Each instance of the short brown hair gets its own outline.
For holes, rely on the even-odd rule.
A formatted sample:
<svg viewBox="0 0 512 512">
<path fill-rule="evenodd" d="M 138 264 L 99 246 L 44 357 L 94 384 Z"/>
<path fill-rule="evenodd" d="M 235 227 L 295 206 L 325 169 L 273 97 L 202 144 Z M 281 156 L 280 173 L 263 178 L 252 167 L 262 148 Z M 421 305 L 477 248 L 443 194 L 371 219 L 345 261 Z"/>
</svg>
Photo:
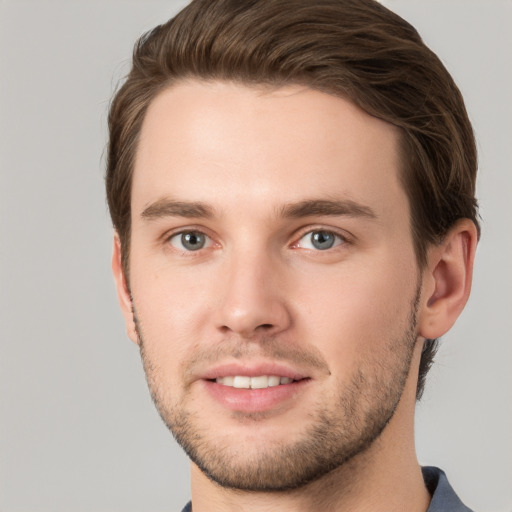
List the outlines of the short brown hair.
<svg viewBox="0 0 512 512">
<path fill-rule="evenodd" d="M 124 271 L 128 277 L 131 222 L 130 209 L 132 173 L 139 135 L 147 108 L 158 93 L 176 81 L 189 78 L 232 81 L 245 84 L 264 84 L 277 87 L 287 84 L 298 84 L 348 99 L 368 113 L 400 128 L 402 149 L 401 179 L 410 203 L 412 237 L 419 267 L 424 268 L 428 246 L 439 243 L 458 218 L 469 218 L 479 227 L 475 187 L 477 164 L 475 140 L 460 91 L 439 59 L 423 42 L 415 29 L 400 17 L 373 0 L 208 0 L 194 0 L 174 18 L 143 35 L 134 46 L 132 70 L 112 101 L 109 117 L 109 138 L 106 179 L 107 197 L 114 228 L 120 236 Z M 436 350 L 436 340 L 429 340 L 421 358 L 417 396 L 421 398 L 425 378 Z"/>
</svg>

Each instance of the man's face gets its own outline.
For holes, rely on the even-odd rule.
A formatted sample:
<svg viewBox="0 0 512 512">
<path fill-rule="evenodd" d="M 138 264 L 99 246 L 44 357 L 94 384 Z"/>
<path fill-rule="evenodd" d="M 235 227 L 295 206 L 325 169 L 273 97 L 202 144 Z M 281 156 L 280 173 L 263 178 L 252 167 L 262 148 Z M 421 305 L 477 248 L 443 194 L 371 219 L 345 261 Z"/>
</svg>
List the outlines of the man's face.
<svg viewBox="0 0 512 512">
<path fill-rule="evenodd" d="M 419 295 L 419 278 L 410 231 L 408 202 L 398 178 L 398 133 L 391 125 L 370 117 L 345 100 L 304 88 L 290 86 L 274 90 L 224 83 L 190 82 L 175 85 L 159 95 L 151 104 L 142 129 L 133 178 L 130 283 L 143 360 L 152 395 L 162 417 L 194 462 L 214 480 L 229 487 L 264 490 L 297 487 L 322 475 L 371 446 L 391 418 L 402 395 L 416 339 L 415 317 Z"/>
</svg>

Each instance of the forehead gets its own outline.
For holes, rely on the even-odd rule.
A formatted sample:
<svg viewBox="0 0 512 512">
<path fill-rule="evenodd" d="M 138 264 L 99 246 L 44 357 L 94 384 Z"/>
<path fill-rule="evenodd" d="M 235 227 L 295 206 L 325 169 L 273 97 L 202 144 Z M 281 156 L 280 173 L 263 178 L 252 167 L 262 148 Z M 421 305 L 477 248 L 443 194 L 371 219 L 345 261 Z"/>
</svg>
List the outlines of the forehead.
<svg viewBox="0 0 512 512">
<path fill-rule="evenodd" d="M 132 213 L 141 212 L 149 203 L 167 195 L 178 199 L 218 203 L 223 207 L 259 204 L 263 198 L 267 206 L 302 200 L 309 196 L 343 196 L 352 200 L 370 202 L 379 209 L 389 209 L 390 203 L 407 209 L 407 202 L 398 177 L 399 161 L 399 133 L 396 128 L 365 113 L 347 100 L 299 86 L 287 86 L 274 89 L 223 82 L 188 81 L 174 85 L 161 93 L 150 104 L 141 131 L 135 165 L 132 192 Z"/>
</svg>

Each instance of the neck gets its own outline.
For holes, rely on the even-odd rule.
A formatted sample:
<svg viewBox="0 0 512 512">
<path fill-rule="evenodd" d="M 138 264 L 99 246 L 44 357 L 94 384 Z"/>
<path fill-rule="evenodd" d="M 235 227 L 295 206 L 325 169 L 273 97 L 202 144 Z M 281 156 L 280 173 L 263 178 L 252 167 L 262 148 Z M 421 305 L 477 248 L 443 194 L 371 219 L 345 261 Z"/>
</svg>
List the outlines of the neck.
<svg viewBox="0 0 512 512">
<path fill-rule="evenodd" d="M 320 479 L 296 490 L 265 492 L 248 492 L 223 488 L 210 480 L 193 463 L 191 474 L 193 512 L 200 512 L 263 512 L 279 510 L 283 512 L 311 512 L 325 509 L 338 512 L 367 512 L 379 510 L 407 510 L 411 512 L 426 512 L 431 498 L 425 487 L 420 467 L 417 460 L 414 443 L 414 414 L 416 381 L 415 374 L 413 379 L 410 375 L 400 402 L 393 417 L 377 440 L 365 451 Z M 414 361 L 411 367 L 415 373 L 416 365 Z M 419 360 L 420 350 L 414 356 Z"/>
</svg>

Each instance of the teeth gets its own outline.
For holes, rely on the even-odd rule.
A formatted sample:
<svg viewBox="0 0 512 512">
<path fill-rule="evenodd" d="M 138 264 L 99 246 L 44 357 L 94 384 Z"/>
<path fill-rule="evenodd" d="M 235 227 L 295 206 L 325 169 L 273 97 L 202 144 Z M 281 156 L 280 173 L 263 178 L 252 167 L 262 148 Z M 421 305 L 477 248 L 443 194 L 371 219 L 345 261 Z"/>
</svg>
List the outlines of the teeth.
<svg viewBox="0 0 512 512">
<path fill-rule="evenodd" d="M 229 386 L 233 386 L 234 384 L 234 377 L 232 376 L 228 376 L 223 378 L 223 384 Z"/>
<path fill-rule="evenodd" d="M 217 383 L 241 389 L 263 389 L 277 386 L 281 384 L 290 384 L 294 380 L 288 377 L 270 376 L 263 375 L 261 376 L 252 377 L 246 376 L 232 376 L 220 377 L 216 379 Z"/>
<path fill-rule="evenodd" d="M 254 377 L 250 378 L 250 385 L 251 389 L 263 389 L 268 387 L 268 377 L 266 376 L 257 376 L 259 377 Z"/>
<path fill-rule="evenodd" d="M 233 387 L 238 388 L 250 388 L 251 386 L 251 379 L 250 377 L 242 376 L 235 376 L 234 378 Z"/>
<path fill-rule="evenodd" d="M 269 376 L 268 379 L 268 383 L 269 387 L 271 387 L 278 386 L 280 383 L 280 377 L 276 376 Z"/>
</svg>

